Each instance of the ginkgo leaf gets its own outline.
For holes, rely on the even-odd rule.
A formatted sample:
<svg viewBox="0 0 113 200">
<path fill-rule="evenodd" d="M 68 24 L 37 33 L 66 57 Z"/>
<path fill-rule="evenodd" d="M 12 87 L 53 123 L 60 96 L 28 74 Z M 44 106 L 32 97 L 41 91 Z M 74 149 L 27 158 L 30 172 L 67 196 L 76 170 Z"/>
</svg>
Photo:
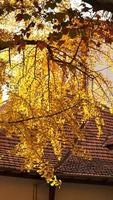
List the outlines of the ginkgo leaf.
<svg viewBox="0 0 113 200">
<path fill-rule="evenodd" d="M 113 31 L 113 26 L 111 21 L 102 21 L 100 16 L 95 14 L 96 18 L 84 17 L 84 13 L 90 12 L 86 5 L 82 3 L 83 9 L 81 10 L 72 8 L 72 1 L 68 0 L 60 0 L 52 1 L 41 0 L 37 1 L 31 0 L 3 0 L 0 4 L 0 18 L 1 22 L 0 29 L 0 116 L 0 127 L 6 130 L 8 136 L 16 135 L 19 142 L 13 152 L 16 156 L 22 156 L 25 162 L 22 168 L 28 171 L 34 170 L 46 179 L 47 183 L 51 184 L 51 186 L 57 186 L 61 184 L 61 181 L 57 180 L 55 173 L 56 168 L 47 154 L 49 146 L 57 162 L 62 162 L 63 151 L 68 148 L 70 152 L 75 156 L 91 159 L 90 153 L 85 149 L 78 146 L 78 141 L 85 140 L 85 136 L 84 127 L 90 120 L 94 119 L 97 129 L 97 137 L 100 138 L 103 131 L 104 122 L 101 111 L 108 107 L 110 112 L 113 113 L 113 89 L 112 82 L 106 78 L 102 72 L 105 68 L 113 65 L 112 53 Z"/>
</svg>

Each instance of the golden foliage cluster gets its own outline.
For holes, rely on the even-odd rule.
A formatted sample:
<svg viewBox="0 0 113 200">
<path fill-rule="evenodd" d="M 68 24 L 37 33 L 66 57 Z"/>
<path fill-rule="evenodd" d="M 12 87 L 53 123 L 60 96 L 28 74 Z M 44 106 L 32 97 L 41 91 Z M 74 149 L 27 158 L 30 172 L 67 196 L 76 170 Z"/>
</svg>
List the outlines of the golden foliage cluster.
<svg viewBox="0 0 113 200">
<path fill-rule="evenodd" d="M 29 170 L 35 170 L 52 185 L 59 185 L 61 182 L 55 177 L 55 167 L 51 162 L 50 158 L 47 159 L 45 155 L 48 147 L 52 147 L 55 156 L 59 163 L 62 162 L 62 152 L 67 146 L 71 153 L 75 155 L 90 158 L 88 153 L 85 149 L 78 147 L 76 141 L 84 139 L 84 133 L 82 129 L 88 121 L 94 118 L 98 131 L 98 137 L 100 137 L 102 133 L 102 128 L 104 124 L 101 114 L 101 109 L 105 109 L 105 105 L 110 107 L 111 112 L 112 110 L 112 84 L 104 78 L 102 74 L 95 69 L 95 64 L 98 56 L 103 56 L 107 63 L 111 65 L 112 61 L 110 57 L 102 50 L 101 46 L 104 40 L 100 38 L 100 27 L 102 26 L 98 20 L 96 22 L 93 20 L 80 18 L 78 13 L 79 18 L 73 18 L 73 11 L 68 10 L 67 14 L 62 12 L 67 9 L 68 1 L 64 7 L 59 6 L 57 13 L 55 16 L 54 25 L 59 29 L 59 25 L 65 17 L 66 28 L 62 25 L 62 33 L 61 31 L 55 33 L 51 18 L 50 12 L 48 15 L 46 20 L 40 16 L 36 18 L 33 23 L 29 9 L 27 14 L 22 10 L 21 15 L 19 11 L 20 8 L 16 8 L 16 17 L 12 11 L 15 22 L 16 34 L 13 30 L 10 38 L 5 32 L 5 28 L 0 30 L 1 39 L 0 40 L 0 66 L 0 85 L 1 89 L 0 94 L 0 99 L 1 107 L 3 107 L 0 112 L 0 122 L 1 128 L 6 128 L 8 136 L 16 135 L 20 141 L 15 150 L 16 155 L 24 157 L 25 161 L 23 168 Z M 72 138 L 67 138 L 67 134 L 65 130 L 65 125 L 68 125 L 73 136 Z M 109 33 L 108 26 L 104 24 L 102 32 L 104 36 Z M 16 0 L 4 1 L 3 3 L 8 3 L 15 4 Z M 31 1 L 18 1 L 21 4 L 25 3 L 31 5 Z M 8 20 L 11 24 L 11 19 L 9 16 Z M 6 44 L 4 38 L 9 41 Z M 21 25 L 22 16 L 24 20 Z M 2 90 L 5 85 L 5 92 Z M 62 1 L 62 5 L 64 5 L 64 1 Z M 48 0 L 50 6 L 52 5 Z M 5 16 L 3 20 L 6 20 Z"/>
</svg>

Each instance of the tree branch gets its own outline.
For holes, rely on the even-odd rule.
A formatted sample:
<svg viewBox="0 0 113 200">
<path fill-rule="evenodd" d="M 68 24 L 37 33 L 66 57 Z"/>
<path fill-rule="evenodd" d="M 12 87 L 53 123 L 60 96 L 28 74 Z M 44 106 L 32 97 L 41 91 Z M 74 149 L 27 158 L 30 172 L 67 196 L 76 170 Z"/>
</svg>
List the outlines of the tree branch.
<svg viewBox="0 0 113 200">
<path fill-rule="evenodd" d="M 7 123 L 12 124 L 26 122 L 32 120 L 36 120 L 37 119 L 38 120 L 43 118 L 47 118 L 55 116 L 67 111 L 78 106 L 79 102 L 75 104 L 74 105 L 59 111 L 54 113 L 48 114 L 47 115 L 34 117 L 35 116 L 24 119 L 22 119 L 14 121 L 8 121 Z M 7 122 L 5 121 L 0 121 L 0 123 L 5 123 Z"/>
<path fill-rule="evenodd" d="M 47 43 L 41 40 L 27 40 L 21 39 L 19 40 L 15 41 L 17 40 L 7 41 L 0 40 L 0 51 L 5 49 L 8 48 L 12 48 L 18 45 L 24 45 L 22 44 L 29 45 L 37 45 L 37 47 L 41 45 L 43 45 L 45 47 L 49 46 L 47 44 Z"/>
</svg>

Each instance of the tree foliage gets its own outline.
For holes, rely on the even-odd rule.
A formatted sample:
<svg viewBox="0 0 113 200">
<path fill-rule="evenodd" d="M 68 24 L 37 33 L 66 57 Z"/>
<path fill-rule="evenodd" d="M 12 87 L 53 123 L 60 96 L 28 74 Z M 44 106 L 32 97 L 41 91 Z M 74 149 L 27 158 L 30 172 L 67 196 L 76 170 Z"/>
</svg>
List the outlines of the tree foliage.
<svg viewBox="0 0 113 200">
<path fill-rule="evenodd" d="M 112 58 L 110 55 L 112 51 L 113 31 L 112 19 L 104 21 L 101 20 L 101 16 L 97 13 L 92 13 L 90 8 L 83 4 L 81 12 L 71 6 L 71 1 L 57 0 L 52 1 L 48 0 L 3 0 L 0 4 L 0 89 L 0 102 L 1 106 L 0 115 L 0 122 L 1 128 L 7 129 L 7 135 L 10 136 L 16 134 L 20 141 L 15 150 L 16 155 L 23 156 L 25 161 L 23 168 L 29 170 L 35 170 L 52 185 L 56 185 L 60 184 L 55 175 L 55 166 L 53 166 L 50 159 L 45 157 L 46 148 L 51 144 L 56 158 L 58 159 L 58 163 L 62 162 L 62 150 L 68 146 L 70 152 L 75 155 L 79 156 L 88 157 L 88 152 L 84 149 L 79 149 L 75 141 L 84 139 L 84 135 L 83 128 L 88 121 L 94 118 L 98 131 L 97 137 L 100 137 L 102 133 L 102 128 L 104 124 L 101 114 L 101 110 L 109 106 L 111 113 L 113 108 L 112 101 L 112 85 L 110 81 L 103 77 L 100 66 L 105 67 L 112 67 Z M 73 135 L 73 139 L 67 140 L 65 129 L 65 125 L 68 125 Z"/>
</svg>

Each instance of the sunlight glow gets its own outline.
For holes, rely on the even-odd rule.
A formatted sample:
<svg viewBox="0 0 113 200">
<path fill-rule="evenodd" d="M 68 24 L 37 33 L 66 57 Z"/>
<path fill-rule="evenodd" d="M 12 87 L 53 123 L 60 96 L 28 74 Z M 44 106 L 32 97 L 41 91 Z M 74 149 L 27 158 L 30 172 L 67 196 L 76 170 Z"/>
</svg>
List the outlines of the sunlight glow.
<svg viewBox="0 0 113 200">
<path fill-rule="evenodd" d="M 3 94 L 2 97 L 2 102 L 5 103 L 8 99 L 8 93 L 7 95 L 8 90 L 6 85 L 3 85 L 2 88 L 3 93 L 1 94 Z"/>
</svg>

